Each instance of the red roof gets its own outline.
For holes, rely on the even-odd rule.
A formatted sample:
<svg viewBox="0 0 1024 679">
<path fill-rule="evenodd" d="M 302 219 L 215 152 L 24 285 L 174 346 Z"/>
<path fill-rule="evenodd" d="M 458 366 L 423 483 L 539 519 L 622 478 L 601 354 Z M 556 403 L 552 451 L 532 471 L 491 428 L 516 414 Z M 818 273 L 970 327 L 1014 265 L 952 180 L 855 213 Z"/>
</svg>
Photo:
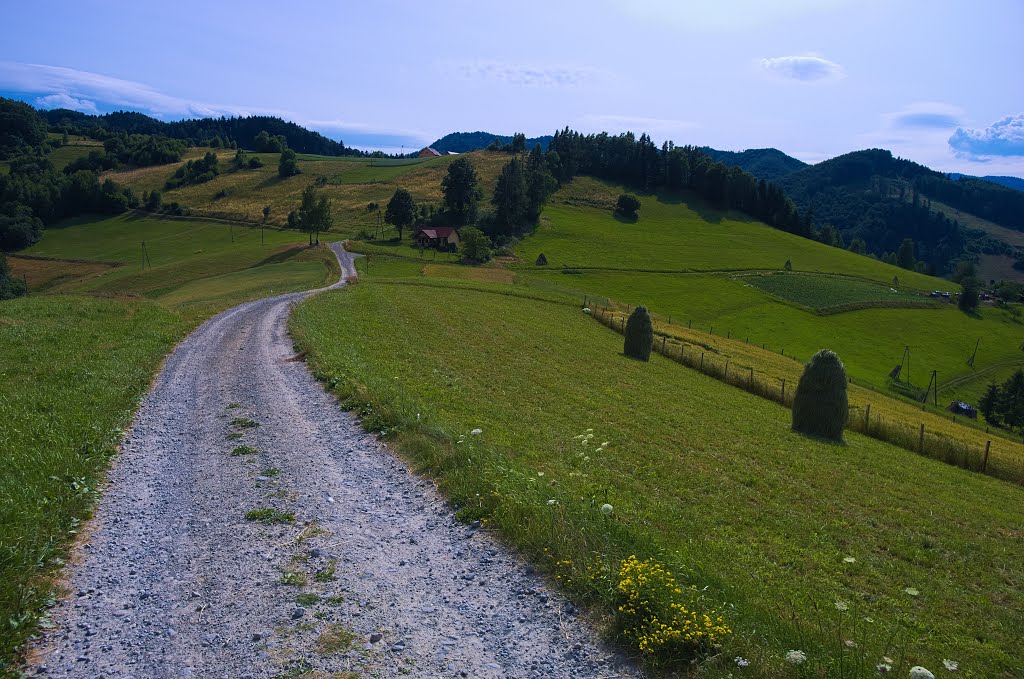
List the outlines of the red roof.
<svg viewBox="0 0 1024 679">
<path fill-rule="evenodd" d="M 420 229 L 416 235 L 422 234 L 430 239 L 447 238 L 456 230 L 452 227 L 436 227 L 434 228 L 428 228 Z"/>
</svg>

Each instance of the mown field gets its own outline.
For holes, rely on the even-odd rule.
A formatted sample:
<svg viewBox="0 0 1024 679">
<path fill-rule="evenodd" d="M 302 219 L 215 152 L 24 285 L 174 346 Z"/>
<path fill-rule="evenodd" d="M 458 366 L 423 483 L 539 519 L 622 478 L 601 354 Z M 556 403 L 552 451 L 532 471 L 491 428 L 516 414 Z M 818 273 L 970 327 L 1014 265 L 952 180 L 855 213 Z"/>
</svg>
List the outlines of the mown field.
<svg viewBox="0 0 1024 679">
<path fill-rule="evenodd" d="M 844 447 L 791 434 L 788 410 L 655 356 L 648 365 L 621 357 L 621 338 L 585 316 L 571 296 L 540 301 L 517 296 L 524 288 L 475 282 L 473 288 L 374 282 L 373 269 L 359 286 L 309 300 L 293 316 L 293 331 L 316 372 L 364 417 L 365 426 L 384 432 L 423 469 L 435 476 L 466 518 L 483 518 L 514 546 L 560 575 L 567 588 L 612 616 L 612 594 L 600 574 L 630 554 L 658 559 L 721 605 L 736 633 L 717 657 L 692 670 L 698 677 L 735 674 L 734 655 L 751 659 L 746 676 L 785 676 L 784 652 L 800 648 L 810 657 L 803 676 L 874 676 L 882 655 L 893 657 L 899 677 L 914 663 L 939 670 L 943 659 L 955 659 L 966 676 L 1014 676 L 1022 659 L 1024 516 L 1022 489 L 850 433 Z M 581 447 L 579 437 L 590 429 L 595 443 Z M 598 510 L 603 502 L 615 507 L 609 518 Z"/>
<path fill-rule="evenodd" d="M 449 165 L 457 156 L 404 160 L 319 156 L 300 153 L 298 163 L 303 174 L 284 179 L 277 175 L 279 154 L 252 153 L 263 161 L 263 168 L 228 171 L 235 151 L 219 149 L 194 148 L 189 150 L 184 159 L 201 157 L 208 151 L 216 152 L 220 161 L 221 174 L 212 181 L 165 191 L 164 185 L 181 163 L 172 164 L 103 174 L 132 188 L 137 192 L 160 190 L 164 203 L 177 202 L 188 207 L 192 214 L 260 222 L 264 206 L 271 206 L 269 223 L 280 226 L 286 224 L 288 212 L 298 207 L 303 189 L 321 176 L 326 183 L 321 190 L 331 199 L 336 232 L 350 237 L 364 230 L 372 233 L 378 224 L 378 216 L 366 210 L 370 202 L 378 203 L 382 210 L 398 186 L 408 189 L 417 203 L 441 204 L 440 183 Z M 476 152 L 464 155 L 472 160 L 480 178 L 480 188 L 486 198 L 490 197 L 502 165 L 510 159 L 507 154 L 495 152 Z"/>
<path fill-rule="evenodd" d="M 868 306 L 890 307 L 937 306 L 938 303 L 919 293 L 908 293 L 892 287 L 853 278 L 831 275 L 795 274 L 789 272 L 744 276 L 741 281 L 777 298 L 805 307 L 822 314 L 833 313 Z"/>
<path fill-rule="evenodd" d="M 251 299 L 322 286 L 338 280 L 338 262 L 326 246 L 306 248 L 306 234 L 267 229 L 261 244 L 259 229 L 207 222 L 154 219 L 125 216 L 92 221 L 80 220 L 47 230 L 42 241 L 30 249 L 31 255 L 64 259 L 10 259 L 16 275 L 25 274 L 33 292 L 29 297 L 0 303 L 0 430 L 4 471 L 0 476 L 0 677 L 13 668 L 16 647 L 34 630 L 37 615 L 54 590 L 52 576 L 65 559 L 67 546 L 91 511 L 108 462 L 162 358 L 198 323 L 220 310 Z M 141 240 L 146 240 L 150 258 L 144 271 L 139 258 Z"/>
<path fill-rule="evenodd" d="M 637 271 L 699 271 L 782 270 L 788 260 L 794 271 L 835 273 L 859 277 L 888 285 L 898 275 L 902 287 L 929 291 L 933 289 L 953 290 L 958 288 L 949 282 L 908 271 L 774 229 L 740 214 L 723 214 L 690 195 L 640 195 L 642 205 L 637 222 L 624 221 L 613 215 L 614 202 L 622 187 L 585 177 L 580 177 L 554 195 L 535 234 L 523 241 L 517 252 L 524 265 L 533 265 L 539 254 L 544 253 L 551 268 L 602 268 Z"/>
<path fill-rule="evenodd" d="M 825 343 L 840 355 L 852 377 L 884 390 L 890 371 L 899 364 L 906 346 L 911 346 L 910 380 L 923 390 L 929 381 L 931 370 L 937 370 L 940 382 L 974 371 L 965 363 L 974 351 L 977 340 L 981 339 L 974 370 L 1024 356 L 1019 348 L 1024 338 L 1024 325 L 1009 311 L 984 306 L 976 316 L 968 316 L 949 303 L 930 309 L 872 308 L 821 316 L 779 301 L 744 283 L 742 278 L 720 275 L 678 275 L 599 271 L 584 271 L 577 275 L 519 270 L 522 277 L 576 291 L 581 300 L 587 294 L 611 298 L 625 304 L 644 304 L 656 314 L 722 335 L 728 334 L 806 360 Z"/>
</svg>

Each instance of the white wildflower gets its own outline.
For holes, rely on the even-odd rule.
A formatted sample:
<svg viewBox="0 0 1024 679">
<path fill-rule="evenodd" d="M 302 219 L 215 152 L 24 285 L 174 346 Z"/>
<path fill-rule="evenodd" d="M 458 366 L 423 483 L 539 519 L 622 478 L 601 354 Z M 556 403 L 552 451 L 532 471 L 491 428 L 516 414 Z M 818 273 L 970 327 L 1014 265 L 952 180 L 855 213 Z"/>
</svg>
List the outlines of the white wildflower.
<svg viewBox="0 0 1024 679">
<path fill-rule="evenodd" d="M 543 471 L 539 471 L 537 475 L 539 476 L 537 477 L 542 477 L 544 476 L 544 472 Z"/>
<path fill-rule="evenodd" d="M 601 448 L 607 448 L 610 444 L 610 442 L 606 441 L 601 443 Z"/>
<path fill-rule="evenodd" d="M 909 595 L 915 597 L 920 595 L 920 591 L 918 589 L 911 587 L 907 587 L 909 588 L 905 588 L 904 592 Z"/>
<path fill-rule="evenodd" d="M 802 650 L 789 650 L 785 656 L 785 661 L 794 665 L 800 665 L 807 661 L 807 655 Z"/>
<path fill-rule="evenodd" d="M 936 679 L 933 673 L 925 668 L 920 666 L 915 666 L 910 669 L 909 675 L 910 679 Z"/>
<path fill-rule="evenodd" d="M 585 445 L 589 445 L 589 439 L 585 438 L 584 438 L 580 440 L 580 443 L 585 446 Z"/>
<path fill-rule="evenodd" d="M 837 610 L 841 612 L 845 612 L 849 609 L 847 602 L 841 600 L 837 600 L 834 605 Z"/>
<path fill-rule="evenodd" d="M 737 656 L 733 659 L 738 667 L 742 668 L 746 667 L 750 665 L 750 661 L 742 656 Z"/>
<path fill-rule="evenodd" d="M 891 663 L 880 663 L 876 665 L 876 669 L 880 675 L 885 675 L 892 671 L 892 667 Z"/>
<path fill-rule="evenodd" d="M 588 307 L 584 307 L 582 311 L 586 314 L 591 314 L 592 312 L 592 310 Z"/>
<path fill-rule="evenodd" d="M 847 556 L 842 560 L 846 563 L 851 563 L 851 564 L 856 562 L 855 558 L 851 556 Z"/>
<path fill-rule="evenodd" d="M 944 659 L 943 664 L 945 668 L 948 672 L 954 672 L 958 671 L 958 662 L 946 659 Z"/>
<path fill-rule="evenodd" d="M 555 499 L 550 499 L 546 502 L 548 506 L 554 506 L 558 504 L 557 500 Z"/>
<path fill-rule="evenodd" d="M 894 661 L 893 659 L 887 656 L 883 656 L 882 659 L 884 663 L 891 665 L 895 662 Z"/>
<path fill-rule="evenodd" d="M 845 647 L 853 649 L 857 647 L 857 646 L 856 642 L 852 640 L 845 640 L 844 643 Z"/>
<path fill-rule="evenodd" d="M 479 428 L 475 428 L 469 433 L 474 436 L 482 434 L 483 429 Z"/>
<path fill-rule="evenodd" d="M 594 431 L 593 428 L 589 428 L 585 430 L 587 431 L 585 432 L 590 433 Z"/>
<path fill-rule="evenodd" d="M 594 450 L 595 453 L 599 453 L 603 452 L 604 449 L 602 448 L 598 448 Z"/>
<path fill-rule="evenodd" d="M 605 503 L 600 508 L 601 512 L 605 515 L 611 515 L 613 511 L 612 505 Z"/>
<path fill-rule="evenodd" d="M 585 463 L 590 461 L 590 457 L 588 456 L 586 456 L 583 458 Z"/>
</svg>

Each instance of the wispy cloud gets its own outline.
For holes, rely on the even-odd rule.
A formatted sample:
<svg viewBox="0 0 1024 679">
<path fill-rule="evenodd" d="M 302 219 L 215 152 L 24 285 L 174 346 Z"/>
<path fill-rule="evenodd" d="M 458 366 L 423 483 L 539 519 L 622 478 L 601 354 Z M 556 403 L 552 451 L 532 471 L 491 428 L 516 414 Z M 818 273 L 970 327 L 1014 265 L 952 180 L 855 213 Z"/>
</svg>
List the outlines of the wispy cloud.
<svg viewBox="0 0 1024 679">
<path fill-rule="evenodd" d="M 233 115 L 247 115 L 248 111 L 241 107 L 214 105 L 164 94 L 145 84 L 65 67 L 9 62 L 0 62 L 0 89 L 44 95 L 40 99 L 55 102 L 65 101 L 72 103 L 101 102 L 114 106 L 143 110 L 157 117 L 177 117 Z"/>
<path fill-rule="evenodd" d="M 412 146 L 425 142 L 426 134 L 421 130 L 388 128 L 384 126 L 340 119 L 311 120 L 290 111 L 226 104 L 213 104 L 165 94 L 146 84 L 63 67 L 0 61 L 0 91 L 39 95 L 30 100 L 39 108 L 66 108 L 94 114 L 104 109 L 122 108 L 139 111 L 158 118 L 175 119 L 194 117 L 265 115 L 278 116 L 334 137 L 340 136 L 348 142 L 370 147 L 378 144 L 399 146 L 405 144 Z"/>
<path fill-rule="evenodd" d="M 458 77 L 475 80 L 486 80 L 520 86 L 543 87 L 566 87 L 577 86 L 595 78 L 599 72 L 595 69 L 574 66 L 521 64 L 495 61 L 467 61 L 463 62 L 444 62 L 442 69 Z"/>
<path fill-rule="evenodd" d="M 53 94 L 39 97 L 34 101 L 37 107 L 43 109 L 50 109 L 63 108 L 93 114 L 99 113 L 98 112 L 95 102 L 85 99 L 78 99 L 67 94 L 61 93 Z"/>
<path fill-rule="evenodd" d="M 898 128 L 923 129 L 952 129 L 959 125 L 963 115 L 963 110 L 955 106 L 940 102 L 918 102 L 909 105 L 896 112 L 890 113 L 885 116 L 889 127 Z"/>
<path fill-rule="evenodd" d="M 1024 113 L 1007 116 L 982 129 L 966 129 L 959 126 L 948 140 L 949 145 L 958 156 L 983 162 L 992 157 L 1011 157 L 1024 156 Z"/>
<path fill-rule="evenodd" d="M 826 82 L 839 80 L 846 76 L 841 65 L 816 55 L 793 55 L 767 58 L 761 59 L 759 63 L 760 68 L 769 73 L 782 78 L 802 82 Z"/>
</svg>

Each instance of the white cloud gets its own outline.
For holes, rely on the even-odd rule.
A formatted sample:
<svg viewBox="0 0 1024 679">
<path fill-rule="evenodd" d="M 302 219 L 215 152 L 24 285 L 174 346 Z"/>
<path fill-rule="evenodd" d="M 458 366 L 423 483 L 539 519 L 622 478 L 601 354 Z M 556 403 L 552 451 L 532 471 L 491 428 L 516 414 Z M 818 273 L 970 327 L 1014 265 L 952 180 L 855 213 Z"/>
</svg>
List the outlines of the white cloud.
<svg viewBox="0 0 1024 679">
<path fill-rule="evenodd" d="M 574 66 L 518 64 L 494 61 L 468 61 L 464 62 L 447 62 L 442 65 L 442 69 L 458 77 L 476 80 L 489 80 L 518 86 L 555 87 L 577 86 L 595 78 L 599 74 L 595 69 Z"/>
<path fill-rule="evenodd" d="M 47 109 L 55 109 L 60 108 L 78 111 L 91 114 L 99 113 L 95 103 L 86 99 L 77 99 L 65 93 L 58 93 L 40 97 L 35 100 L 36 108 Z"/>
<path fill-rule="evenodd" d="M 196 117 L 241 116 L 260 114 L 277 116 L 323 133 L 344 138 L 353 135 L 370 145 L 369 137 L 382 137 L 385 144 L 418 143 L 428 137 L 423 131 L 410 129 L 392 129 L 385 126 L 338 119 L 310 120 L 290 111 L 208 103 L 165 94 L 145 84 L 63 67 L 0 61 L 0 90 L 12 92 L 38 94 L 34 104 L 41 108 L 67 108 L 93 114 L 98 113 L 97 103 L 107 108 L 122 108 L 139 111 L 158 118 L 173 119 Z"/>
<path fill-rule="evenodd" d="M 813 55 L 793 55 L 767 58 L 761 59 L 759 63 L 761 69 L 767 72 L 782 78 L 802 82 L 825 82 L 838 80 L 845 77 L 844 69 L 838 64 L 819 56 Z"/>
<path fill-rule="evenodd" d="M 213 105 L 164 94 L 144 84 L 64 67 L 10 62 L 0 62 L 0 89 L 43 94 L 49 97 L 62 96 L 79 101 L 103 102 L 112 105 L 145 111 L 156 117 L 204 117 L 226 115 L 248 115 L 248 111 L 240 107 Z"/>
<path fill-rule="evenodd" d="M 952 129 L 959 125 L 964 112 L 958 107 L 940 102 L 917 102 L 908 105 L 897 111 L 883 116 L 890 128 L 930 129 Z"/>
<path fill-rule="evenodd" d="M 959 126 L 947 142 L 957 155 L 971 159 L 984 162 L 993 157 L 1024 156 L 1024 112 L 1007 116 L 982 129 L 965 129 Z"/>
</svg>

